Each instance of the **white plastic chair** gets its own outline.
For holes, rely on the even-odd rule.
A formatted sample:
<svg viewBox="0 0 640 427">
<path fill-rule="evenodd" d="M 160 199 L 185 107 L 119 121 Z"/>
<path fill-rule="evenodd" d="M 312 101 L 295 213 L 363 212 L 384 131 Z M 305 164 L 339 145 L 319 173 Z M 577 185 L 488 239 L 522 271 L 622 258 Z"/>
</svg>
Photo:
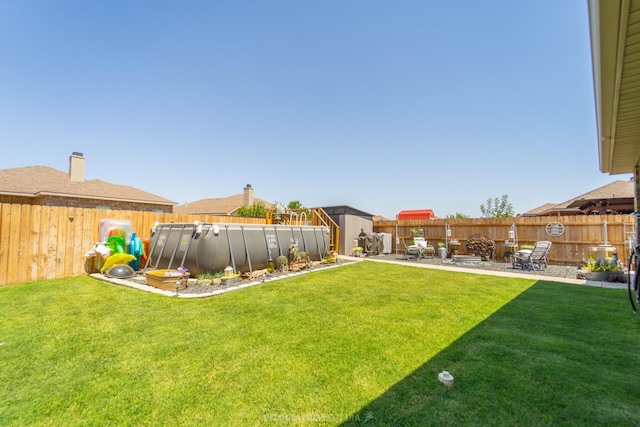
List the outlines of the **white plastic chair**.
<svg viewBox="0 0 640 427">
<path fill-rule="evenodd" d="M 432 245 L 429 245 L 427 241 L 422 237 L 415 237 L 414 239 L 414 243 L 420 250 L 423 257 L 429 256 L 434 257 L 436 252 L 435 249 Z"/>
</svg>

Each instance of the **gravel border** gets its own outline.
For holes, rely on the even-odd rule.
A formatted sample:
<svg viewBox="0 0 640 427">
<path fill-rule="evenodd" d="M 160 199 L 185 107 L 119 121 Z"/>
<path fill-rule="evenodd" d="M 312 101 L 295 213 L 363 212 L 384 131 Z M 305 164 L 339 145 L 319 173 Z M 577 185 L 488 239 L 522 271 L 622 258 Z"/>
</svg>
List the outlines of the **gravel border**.
<svg viewBox="0 0 640 427">
<path fill-rule="evenodd" d="M 543 276 L 567 279 L 584 279 L 584 277 L 579 277 L 579 270 L 578 266 L 571 266 L 549 265 L 546 269 L 538 271 L 522 270 L 518 268 L 513 268 L 512 263 L 491 260 L 474 263 L 454 262 L 449 258 L 442 259 L 437 257 L 429 257 L 417 260 L 413 259 L 404 259 L 402 254 L 384 254 L 380 255 L 367 256 L 365 259 L 379 260 L 418 264 L 424 264 L 438 266 L 462 268 L 510 273 L 528 274 L 534 276 Z"/>
<path fill-rule="evenodd" d="M 139 272 L 133 277 L 125 279 L 112 278 L 98 273 L 90 275 L 96 279 L 151 292 L 176 297 L 197 298 L 213 296 L 248 287 L 303 274 L 308 274 L 317 271 L 333 268 L 352 263 L 358 260 L 341 257 L 339 257 L 338 262 L 329 264 L 318 264 L 309 269 L 304 269 L 297 271 L 280 272 L 276 271 L 257 278 L 253 280 L 242 279 L 238 282 L 228 285 L 199 285 L 196 278 L 189 278 L 186 287 L 181 287 L 176 290 L 169 291 L 160 289 L 153 286 L 147 285 L 146 279 L 143 273 Z"/>
</svg>

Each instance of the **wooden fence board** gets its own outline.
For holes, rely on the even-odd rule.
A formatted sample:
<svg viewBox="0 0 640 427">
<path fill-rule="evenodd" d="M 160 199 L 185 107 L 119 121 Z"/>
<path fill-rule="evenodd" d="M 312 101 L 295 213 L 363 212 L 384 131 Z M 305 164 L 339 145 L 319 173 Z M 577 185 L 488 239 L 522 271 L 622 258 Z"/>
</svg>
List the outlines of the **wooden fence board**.
<svg viewBox="0 0 640 427">
<path fill-rule="evenodd" d="M 30 260 L 32 259 L 31 250 L 31 218 L 33 218 L 32 213 L 32 205 L 22 205 L 20 215 L 21 220 L 20 224 L 19 239 L 18 258 L 17 273 L 21 281 L 27 281 L 31 278 L 30 269 Z"/>
<path fill-rule="evenodd" d="M 59 264 L 58 275 L 61 277 L 68 277 L 72 275 L 74 258 L 73 260 L 73 256 L 75 249 L 73 246 L 74 241 L 73 234 L 73 223 L 69 219 L 75 208 L 71 207 L 64 207 L 64 213 L 61 213 L 59 220 L 60 234 L 58 237 L 59 241 L 58 248 L 63 247 L 62 250 L 58 251 Z M 64 241 L 65 245 L 59 244 Z"/>
<path fill-rule="evenodd" d="M 93 246 L 84 235 L 84 230 L 83 226 L 85 213 L 85 208 L 75 208 L 74 214 L 73 229 L 74 248 L 73 259 L 74 259 L 72 277 L 83 271 L 84 267 L 84 254 Z"/>
<path fill-rule="evenodd" d="M 48 221 L 49 223 L 49 230 L 48 234 L 49 238 L 47 249 L 46 262 L 47 265 L 45 279 L 51 279 L 56 278 L 57 262 L 57 244 L 59 225 L 58 227 L 59 209 L 51 209 Z"/>
<path fill-rule="evenodd" d="M 10 246 L 10 234 L 11 226 L 10 217 L 11 205 L 5 204 L 0 204 L 0 285 L 6 284 L 8 271 L 8 263 L 9 259 L 8 254 Z"/>
<path fill-rule="evenodd" d="M 84 273 L 85 253 L 93 246 L 84 234 L 84 230 L 83 226 L 86 209 L 76 208 L 76 218 L 80 220 L 73 223 L 75 224 L 74 231 L 74 246 L 75 244 L 74 259 L 75 259 L 73 276 Z"/>
<path fill-rule="evenodd" d="M 56 268 L 55 269 L 55 277 L 66 277 L 64 261 L 69 250 L 67 236 L 67 229 L 68 219 L 67 212 L 68 208 L 66 206 L 60 207 L 57 211 L 56 220 L 56 232 L 54 256 Z"/>
<path fill-rule="evenodd" d="M 33 205 L 31 211 L 30 231 L 29 231 L 31 243 L 31 250 L 29 256 L 29 268 L 28 281 L 36 281 L 38 277 L 39 265 L 39 257 L 41 240 L 40 239 L 40 232 L 41 220 L 42 206 L 38 205 Z"/>
<path fill-rule="evenodd" d="M 73 236 L 74 248 L 72 269 L 71 276 L 74 276 L 83 271 L 80 266 L 84 267 L 84 254 L 91 248 L 91 244 L 86 245 L 83 235 L 83 228 L 82 224 L 84 220 L 84 209 L 80 208 L 75 208 L 73 213 L 74 217 L 73 226 Z"/>
<path fill-rule="evenodd" d="M 46 278 L 47 276 L 48 261 L 49 235 L 49 219 L 52 211 L 46 207 L 42 207 L 40 215 L 39 233 L 38 236 L 39 244 L 38 249 L 39 251 L 37 255 L 38 263 L 38 267 L 36 279 Z"/>
<path fill-rule="evenodd" d="M 84 270 L 84 261 L 85 263 L 84 253 L 88 252 L 97 242 L 97 238 L 94 234 L 95 231 L 92 226 L 95 222 L 96 210 L 86 209 L 88 208 L 83 208 L 81 212 L 81 230 L 80 232 L 82 237 L 81 242 L 81 246 L 84 252 L 82 258 L 83 272 Z"/>
<path fill-rule="evenodd" d="M 9 220 L 10 225 L 8 251 L 6 255 L 8 259 L 7 270 L 7 280 L 14 282 L 20 281 L 17 268 L 18 264 L 18 261 L 20 241 L 19 233 L 20 227 L 20 223 L 21 205 L 17 204 L 10 205 Z"/>
</svg>

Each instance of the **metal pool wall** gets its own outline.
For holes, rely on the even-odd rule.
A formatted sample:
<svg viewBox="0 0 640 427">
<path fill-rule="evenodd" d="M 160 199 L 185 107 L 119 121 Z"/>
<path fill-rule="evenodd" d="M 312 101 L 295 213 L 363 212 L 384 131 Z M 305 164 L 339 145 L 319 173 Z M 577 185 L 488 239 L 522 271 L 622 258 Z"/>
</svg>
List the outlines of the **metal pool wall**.
<svg viewBox="0 0 640 427">
<path fill-rule="evenodd" d="M 184 265 L 193 276 L 207 272 L 219 272 L 230 266 L 237 272 L 252 272 L 266 267 L 269 260 L 275 261 L 278 256 L 283 255 L 289 257 L 289 246 L 296 243 L 299 251 L 307 252 L 311 260 L 321 260 L 328 254 L 330 243 L 329 228 L 324 226 L 235 224 L 225 223 L 218 224 L 196 223 L 171 223 L 155 224 L 152 230 L 149 253 L 144 269 L 174 269 Z"/>
</svg>

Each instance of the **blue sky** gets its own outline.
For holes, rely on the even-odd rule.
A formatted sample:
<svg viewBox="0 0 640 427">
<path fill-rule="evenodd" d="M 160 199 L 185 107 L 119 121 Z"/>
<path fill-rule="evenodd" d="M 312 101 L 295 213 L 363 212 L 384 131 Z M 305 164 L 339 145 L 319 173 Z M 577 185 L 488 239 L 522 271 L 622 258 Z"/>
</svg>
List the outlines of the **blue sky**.
<svg viewBox="0 0 640 427">
<path fill-rule="evenodd" d="M 586 0 L 381 1 L 377 0 L 164 1 L 0 0 L 0 136 L 3 148 L 0 169 L 40 165 L 67 171 L 71 152 L 83 152 L 86 158 L 86 177 L 136 187 L 182 204 L 206 198 L 232 196 L 251 183 L 258 198 L 286 204 L 297 199 L 306 207 L 345 205 L 391 219 L 403 209 L 433 209 L 437 216 L 459 213 L 480 217 L 480 204 L 506 193 L 517 214 L 549 202 L 559 203 L 619 179 L 629 179 L 631 175 L 610 175 L 599 172 L 587 5 Z"/>
</svg>

